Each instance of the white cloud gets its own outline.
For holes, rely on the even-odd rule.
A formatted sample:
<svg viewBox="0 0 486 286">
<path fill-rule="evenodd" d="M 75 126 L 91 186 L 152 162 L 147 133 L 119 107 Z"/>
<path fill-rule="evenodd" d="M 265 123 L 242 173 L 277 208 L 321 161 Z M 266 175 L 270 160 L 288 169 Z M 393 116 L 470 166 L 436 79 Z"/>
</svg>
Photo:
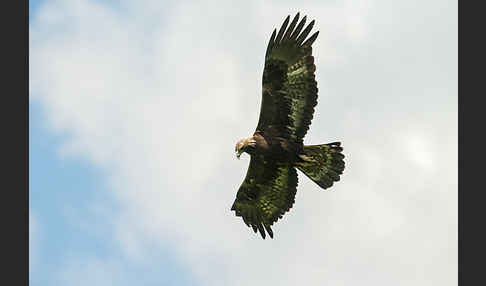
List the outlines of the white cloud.
<svg viewBox="0 0 486 286">
<path fill-rule="evenodd" d="M 457 10 L 441 1 L 427 2 L 424 9 L 410 10 L 406 3 L 381 1 L 305 2 L 272 3 L 256 1 L 230 3 L 218 1 L 161 4 L 155 1 L 124 2 L 119 10 L 92 1 L 81 0 L 73 2 L 47 1 L 31 23 L 31 96 L 46 108 L 53 131 L 68 131 L 71 135 L 64 148 L 68 154 L 86 157 L 108 170 L 113 194 L 123 208 L 113 227 L 122 251 L 133 259 L 142 259 L 155 242 L 161 247 L 172 246 L 205 285 L 242 285 L 272 283 L 279 285 L 311 284 L 353 285 L 357 282 L 367 285 L 454 285 L 456 278 L 456 249 L 457 125 L 456 98 L 457 38 L 442 32 L 450 29 Z M 323 192 L 301 174 L 295 206 L 274 226 L 275 240 L 263 241 L 249 230 L 229 209 L 246 171 L 248 158 L 236 161 L 233 152 L 234 143 L 254 130 L 258 118 L 264 50 L 273 28 L 279 27 L 285 16 L 298 11 L 317 21 L 316 26 L 321 32 L 314 46 L 319 87 L 319 104 L 306 142 L 315 144 L 340 140 L 344 143 L 347 166 L 342 179 L 330 192 Z M 440 6 L 444 15 L 428 19 L 433 4 Z M 392 20 L 405 12 L 403 22 Z"/>
</svg>

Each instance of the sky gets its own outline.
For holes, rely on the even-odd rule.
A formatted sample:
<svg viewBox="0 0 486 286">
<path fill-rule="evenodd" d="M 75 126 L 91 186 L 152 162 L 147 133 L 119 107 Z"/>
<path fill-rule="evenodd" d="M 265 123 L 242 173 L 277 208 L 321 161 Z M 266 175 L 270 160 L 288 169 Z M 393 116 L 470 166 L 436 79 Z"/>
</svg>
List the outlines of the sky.
<svg viewBox="0 0 486 286">
<path fill-rule="evenodd" d="M 272 283 L 276 285 L 457 285 L 457 1 L 261 1 L 158 1 L 30 0 L 29 86 L 30 90 L 29 133 L 30 237 L 29 272 L 31 285 L 255 285 Z M 287 15 L 299 13 L 317 21 L 313 29 L 321 31 L 313 46 L 319 92 L 318 105 L 304 144 L 317 144 L 342 141 L 347 169 L 330 191 L 323 191 L 300 172 L 295 206 L 273 226 L 274 239 L 263 240 L 229 210 L 246 172 L 250 157 L 234 158 L 234 145 L 238 139 L 250 136 L 256 126 L 261 100 L 261 79 L 265 49 L 273 29 L 279 27 Z"/>
</svg>

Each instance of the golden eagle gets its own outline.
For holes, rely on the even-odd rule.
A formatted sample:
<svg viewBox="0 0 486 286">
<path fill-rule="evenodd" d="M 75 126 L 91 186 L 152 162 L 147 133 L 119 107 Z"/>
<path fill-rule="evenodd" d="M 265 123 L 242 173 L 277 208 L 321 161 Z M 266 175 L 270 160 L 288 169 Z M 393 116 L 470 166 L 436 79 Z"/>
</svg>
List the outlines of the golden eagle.
<svg viewBox="0 0 486 286">
<path fill-rule="evenodd" d="M 306 40 L 314 24 L 314 20 L 304 29 L 306 15 L 298 24 L 299 12 L 289 25 L 290 15 L 286 18 L 277 34 L 277 29 L 273 31 L 267 47 L 263 74 L 261 110 L 257 127 L 252 137 L 239 140 L 236 145 L 235 150 L 238 159 L 244 151 L 251 156 L 249 167 L 246 176 L 237 193 L 236 198 L 231 208 L 237 216 L 241 216 L 246 225 L 253 228 L 255 234 L 258 230 L 264 240 L 266 235 L 265 231 L 273 238 L 271 226 L 289 210 L 294 203 L 298 181 L 296 167 L 323 189 L 331 188 L 334 181 L 339 181 L 345 165 L 340 142 L 317 145 L 303 145 L 303 139 L 311 123 L 317 100 L 317 86 L 314 73 L 316 68 L 311 46 L 318 36 L 318 30 Z"/>
</svg>

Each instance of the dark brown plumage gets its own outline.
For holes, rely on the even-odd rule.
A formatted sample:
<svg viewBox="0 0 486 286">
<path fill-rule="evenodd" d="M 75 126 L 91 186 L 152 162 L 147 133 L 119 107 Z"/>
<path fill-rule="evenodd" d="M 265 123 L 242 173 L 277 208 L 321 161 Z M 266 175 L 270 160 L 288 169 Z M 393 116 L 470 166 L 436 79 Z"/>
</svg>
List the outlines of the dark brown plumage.
<svg viewBox="0 0 486 286">
<path fill-rule="evenodd" d="M 273 238 L 271 226 L 293 206 L 298 182 L 296 167 L 323 189 L 331 187 L 335 181 L 339 181 L 344 168 L 342 149 L 340 142 L 318 145 L 305 146 L 302 141 L 310 126 L 317 100 L 317 84 L 314 73 L 316 69 L 311 47 L 320 32 L 315 32 L 306 40 L 314 24 L 312 20 L 304 30 L 306 16 L 299 23 L 299 12 L 289 25 L 290 15 L 286 18 L 278 32 L 274 29 L 267 47 L 262 84 L 262 100 L 259 120 L 253 136 L 238 141 L 235 148 L 238 158 L 244 152 L 248 153 L 251 157 L 246 177 L 239 189 L 231 209 L 235 211 L 236 216 L 241 216 L 246 225 L 265 238 L 267 233 Z"/>
</svg>

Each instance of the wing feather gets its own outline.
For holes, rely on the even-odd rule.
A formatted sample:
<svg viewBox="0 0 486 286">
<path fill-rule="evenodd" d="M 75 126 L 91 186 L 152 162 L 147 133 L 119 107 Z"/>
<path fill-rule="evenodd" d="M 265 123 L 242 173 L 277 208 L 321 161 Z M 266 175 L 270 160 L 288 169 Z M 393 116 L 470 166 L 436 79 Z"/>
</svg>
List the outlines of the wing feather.
<svg viewBox="0 0 486 286">
<path fill-rule="evenodd" d="M 289 41 L 294 41 L 297 37 L 301 31 L 304 26 L 306 22 L 307 16 L 304 16 L 301 21 L 296 28 L 292 33 L 292 34 L 289 39 Z"/>
<path fill-rule="evenodd" d="M 297 39 L 296 42 L 297 45 L 301 45 L 301 44 L 308 35 L 313 27 L 315 23 L 315 20 L 312 20 L 309 24 L 300 35 Z"/>
<path fill-rule="evenodd" d="M 279 44 L 282 38 L 284 32 L 287 27 L 287 26 L 289 22 L 290 16 L 289 14 L 285 20 L 282 25 L 275 40 L 276 43 Z"/>
<path fill-rule="evenodd" d="M 284 36 L 283 37 L 282 41 L 288 41 L 294 28 L 298 21 L 300 13 L 297 13 L 287 30 Z"/>
<path fill-rule="evenodd" d="M 319 33 L 319 31 L 316 32 L 303 43 L 302 46 L 311 46 L 316 39 Z"/>
<path fill-rule="evenodd" d="M 311 21 L 305 29 L 300 33 L 306 22 L 306 15 L 296 27 L 299 18 L 298 12 L 288 27 L 290 16 L 286 18 L 279 31 L 274 30 L 267 47 L 262 83 L 262 100 L 259 120 L 256 130 L 274 136 L 278 136 L 298 142 L 302 142 L 304 137 L 308 130 L 312 120 L 315 107 L 317 103 L 317 84 L 314 73 L 315 69 L 311 46 L 317 38 L 319 32 L 317 31 L 304 41 L 314 26 L 315 20 Z"/>
<path fill-rule="evenodd" d="M 231 210 L 235 211 L 236 216 L 241 216 L 246 225 L 252 228 L 255 233 L 258 231 L 264 240 L 267 232 L 272 239 L 273 233 L 271 226 L 287 212 L 291 209 L 295 201 L 296 188 L 298 183 L 297 174 L 295 168 L 288 163 L 277 162 L 273 161 L 266 161 L 260 157 L 252 156 L 250 162 L 246 177 L 239 189 Z"/>
<path fill-rule="evenodd" d="M 269 41 L 267 48 L 266 55 L 268 55 L 272 49 L 274 45 L 274 41 L 276 34 L 276 29 L 274 29 L 274 30 Z"/>
</svg>

